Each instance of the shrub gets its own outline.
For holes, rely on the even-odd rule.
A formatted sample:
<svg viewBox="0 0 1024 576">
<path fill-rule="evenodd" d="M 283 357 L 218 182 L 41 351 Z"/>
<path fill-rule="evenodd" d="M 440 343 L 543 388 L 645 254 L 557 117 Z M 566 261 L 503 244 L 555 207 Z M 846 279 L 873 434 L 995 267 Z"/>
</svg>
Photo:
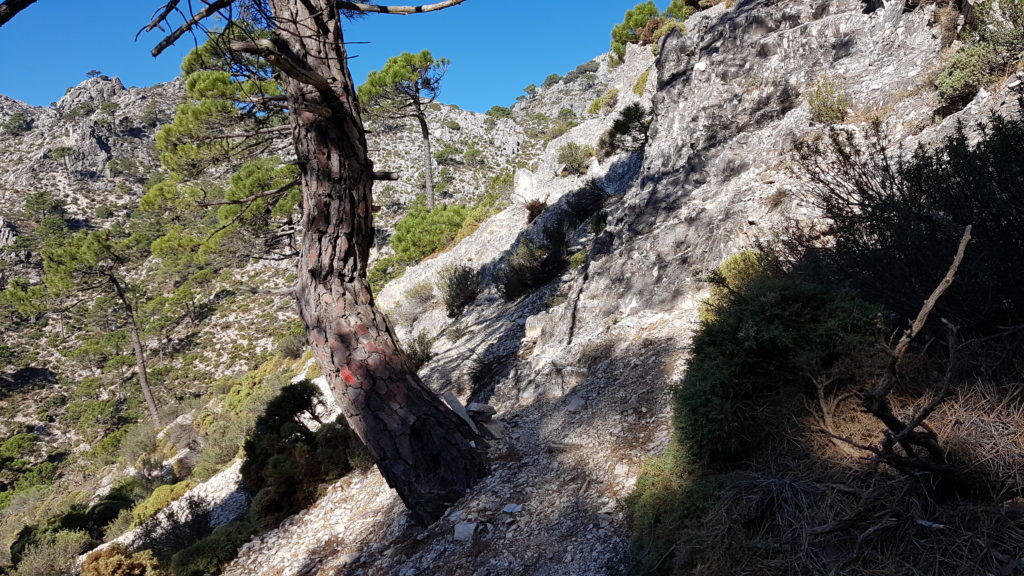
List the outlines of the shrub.
<svg viewBox="0 0 1024 576">
<path fill-rule="evenodd" d="M 542 84 L 542 88 L 548 88 L 555 85 L 561 80 L 561 76 L 557 73 L 553 73 L 546 77 Z"/>
<path fill-rule="evenodd" d="M 462 158 L 462 162 L 468 166 L 478 168 L 482 167 L 487 163 L 483 155 L 483 151 L 478 148 L 475 144 L 471 143 L 465 151 Z"/>
<path fill-rule="evenodd" d="M 401 276 L 409 264 L 397 255 L 392 255 L 377 260 L 377 261 L 367 274 L 367 278 L 372 290 L 375 294 L 379 294 L 386 284 L 392 280 Z"/>
<path fill-rule="evenodd" d="M 563 80 L 566 84 L 572 83 L 582 78 L 586 78 L 599 70 L 600 66 L 596 61 L 588 61 L 566 74 Z"/>
<path fill-rule="evenodd" d="M 304 326 L 298 325 L 293 328 L 278 341 L 277 346 L 277 351 L 282 357 L 292 359 L 297 359 L 303 356 L 308 348 L 306 331 Z"/>
<path fill-rule="evenodd" d="M 36 435 L 31 433 L 20 433 L 7 438 L 0 446 L 0 461 L 4 460 L 21 458 L 31 449 L 38 439 Z"/>
<path fill-rule="evenodd" d="M 415 308 L 420 309 L 429 304 L 434 299 L 434 286 L 430 281 L 425 281 L 414 285 L 405 292 L 405 300 Z"/>
<path fill-rule="evenodd" d="M 505 299 L 510 301 L 518 298 L 528 293 L 550 280 L 548 252 L 536 246 L 527 239 L 522 239 L 512 251 L 505 263 L 495 274 L 495 284 L 498 291 Z"/>
<path fill-rule="evenodd" d="M 425 332 L 421 331 L 411 338 L 406 347 L 405 351 L 408 359 L 414 370 L 418 370 L 421 367 L 433 357 L 432 350 L 434 339 Z"/>
<path fill-rule="evenodd" d="M 798 235 L 792 251 L 802 253 L 804 270 L 822 280 L 852 287 L 869 300 L 881 304 L 894 313 L 898 323 L 913 317 L 947 270 L 966 226 L 973 225 L 972 239 L 955 280 L 936 305 L 932 318 L 946 318 L 964 330 L 986 332 L 1024 322 L 1024 298 L 1019 286 L 1024 285 L 1024 269 L 1017 265 L 1024 257 L 1024 165 L 1019 160 L 1024 152 L 1024 120 L 994 116 L 981 130 L 981 139 L 972 145 L 961 127 L 932 150 L 920 147 L 907 158 L 886 147 L 886 135 L 877 123 L 863 141 L 847 130 L 832 130 L 828 139 L 798 143 L 797 158 L 804 182 L 803 191 L 822 211 L 832 243 L 821 246 L 808 237 Z"/>
<path fill-rule="evenodd" d="M 653 33 L 651 38 L 652 48 L 652 52 L 657 56 L 660 52 L 660 44 L 663 37 L 667 36 L 672 32 L 678 30 L 681 34 L 687 30 L 682 18 L 681 20 L 670 19 L 663 22 L 659 28 Z M 690 14 L 695 13 L 696 9 L 690 8 Z"/>
<path fill-rule="evenodd" d="M 639 75 L 632 88 L 633 93 L 639 96 L 643 96 L 647 82 L 648 82 L 649 76 L 651 69 L 649 68 Z"/>
<path fill-rule="evenodd" d="M 241 473 L 247 489 L 254 494 L 249 514 L 251 522 L 261 530 L 272 528 L 286 517 L 313 503 L 316 499 L 318 487 L 323 482 L 333 481 L 353 468 L 352 462 L 364 461 L 364 449 L 358 439 L 342 420 L 335 423 L 325 423 L 315 433 L 308 424 L 318 420 L 317 412 L 323 402 L 319 389 L 307 380 L 281 387 L 278 395 L 267 404 L 264 414 L 257 420 L 245 445 L 246 458 L 242 465 Z"/>
<path fill-rule="evenodd" d="M 450 130 L 457 131 L 461 131 L 461 126 L 456 120 L 450 119 L 443 122 L 442 125 Z"/>
<path fill-rule="evenodd" d="M 434 153 L 434 158 L 440 165 L 458 164 L 462 162 L 459 157 L 462 153 L 462 150 L 457 146 L 451 143 L 446 143 L 443 147 Z"/>
<path fill-rule="evenodd" d="M 598 98 L 594 100 L 588 109 L 588 114 L 597 114 L 603 111 L 609 111 L 613 110 L 618 100 L 618 90 L 615 88 L 611 88 Z"/>
<path fill-rule="evenodd" d="M 16 111 L 4 122 L 0 124 L 0 128 L 6 133 L 15 136 L 21 135 L 32 130 L 35 121 L 24 111 Z"/>
<path fill-rule="evenodd" d="M 687 0 L 672 0 L 669 6 L 664 13 L 665 17 L 680 21 L 684 21 L 697 10 L 691 5 L 693 4 L 687 2 Z"/>
<path fill-rule="evenodd" d="M 995 81 L 994 71 L 997 61 L 996 47 L 986 41 L 972 44 L 965 44 L 955 51 L 946 64 L 936 81 L 940 101 L 944 107 L 954 109 L 964 106 L 972 100 L 982 86 Z"/>
<path fill-rule="evenodd" d="M 677 546 L 681 535 L 688 522 L 702 518 L 713 500 L 719 485 L 714 477 L 687 475 L 679 454 L 678 445 L 672 444 L 665 456 L 648 460 L 644 463 L 633 491 L 625 500 L 633 528 L 634 551 L 639 558 L 639 569 L 645 574 L 658 574 L 658 563 Z"/>
<path fill-rule="evenodd" d="M 189 490 L 196 486 L 195 482 L 190 480 L 186 480 L 175 484 L 160 486 L 145 500 L 136 505 L 132 512 L 133 521 L 135 525 L 139 525 L 165 508 L 174 501 L 181 497 Z"/>
<path fill-rule="evenodd" d="M 170 564 L 170 571 L 173 576 L 215 576 L 221 573 L 222 569 L 237 555 L 237 551 L 256 533 L 256 528 L 248 521 L 234 521 L 217 528 L 208 536 L 173 555 Z M 139 576 L 151 576 L 147 573 L 139 573 Z"/>
<path fill-rule="evenodd" d="M 764 395 L 777 393 L 786 386 L 803 385 L 804 374 L 815 374 L 827 369 L 843 354 L 876 345 L 878 341 L 877 310 L 847 291 L 831 291 L 823 287 L 777 276 L 770 260 L 758 254 L 746 252 L 729 258 L 708 280 L 712 285 L 712 294 L 701 309 L 701 325 L 693 343 L 693 356 L 684 379 L 675 396 L 675 438 L 680 445 L 685 462 L 691 465 L 710 466 L 721 464 L 756 442 L 766 422 L 757 422 L 748 407 Z"/>
<path fill-rule="evenodd" d="M 850 105 L 849 97 L 839 90 L 838 84 L 829 79 L 821 78 L 815 85 L 808 94 L 807 99 L 809 104 L 812 121 L 827 124 L 833 124 L 842 122 L 846 119 Z"/>
<path fill-rule="evenodd" d="M 647 110 L 640 103 L 634 103 L 625 107 L 614 121 L 611 128 L 603 134 L 598 143 L 598 150 L 602 159 L 610 157 L 621 150 L 632 151 L 638 150 L 646 144 L 648 131 L 651 120 L 648 116 Z"/>
<path fill-rule="evenodd" d="M 580 250 L 580 251 L 573 253 L 568 260 L 570 268 L 574 270 L 580 268 L 586 263 L 587 259 L 587 252 L 584 250 Z"/>
<path fill-rule="evenodd" d="M 507 107 L 501 106 L 493 106 L 484 113 L 490 118 L 501 119 L 513 119 L 513 113 L 511 109 Z"/>
<path fill-rule="evenodd" d="M 167 576 L 161 569 L 152 551 L 145 550 L 132 554 L 121 544 L 115 544 L 89 554 L 82 565 L 81 576 Z"/>
<path fill-rule="evenodd" d="M 564 166 L 566 173 L 574 175 L 582 175 L 586 173 L 589 167 L 590 160 L 594 157 L 595 151 L 593 147 L 589 146 L 581 146 L 574 142 L 568 142 L 559 149 L 558 160 Z"/>
<path fill-rule="evenodd" d="M 17 563 L 17 568 L 13 571 L 12 576 L 74 576 L 77 571 L 76 557 L 86 550 L 91 541 L 89 535 L 80 531 L 60 531 L 52 533 L 47 533 L 40 535 L 35 543 L 27 547 Z"/>
<path fill-rule="evenodd" d="M 416 262 L 448 246 L 458 232 L 466 216 L 464 206 L 437 206 L 430 211 L 417 202 L 410 210 L 397 224 L 391 242 L 399 259 L 408 262 Z"/>
<path fill-rule="evenodd" d="M 524 205 L 527 211 L 527 223 L 532 223 L 547 207 L 547 203 L 543 201 L 535 199 L 532 199 Z"/>
<path fill-rule="evenodd" d="M 448 265 L 439 272 L 439 285 L 444 302 L 448 317 L 455 318 L 462 314 L 463 310 L 477 298 L 481 288 L 481 276 L 479 272 L 465 265 Z"/>
</svg>

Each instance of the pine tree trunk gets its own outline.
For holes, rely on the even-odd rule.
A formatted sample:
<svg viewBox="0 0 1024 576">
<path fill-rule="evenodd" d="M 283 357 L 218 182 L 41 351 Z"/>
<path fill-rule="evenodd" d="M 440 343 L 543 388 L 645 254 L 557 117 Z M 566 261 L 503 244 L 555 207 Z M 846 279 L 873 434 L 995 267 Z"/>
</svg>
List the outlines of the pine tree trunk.
<svg viewBox="0 0 1024 576">
<path fill-rule="evenodd" d="M 136 362 L 139 383 L 154 427 L 158 427 L 161 425 L 159 413 L 148 380 L 148 372 L 138 324 L 135 318 L 133 308 L 119 280 L 113 275 L 109 275 L 108 278 L 124 308 L 128 321 L 128 325 Z"/>
<path fill-rule="evenodd" d="M 409 363 L 384 315 L 376 309 L 366 277 L 367 261 L 372 238 L 371 191 L 373 176 L 353 83 L 348 70 L 339 14 L 329 0 L 272 0 L 280 38 L 291 53 L 313 73 L 328 80 L 329 86 L 301 83 L 290 73 L 283 80 L 291 116 L 292 134 L 301 175 L 303 195 L 303 234 L 298 271 L 297 300 L 313 351 L 348 422 L 370 450 L 382 474 L 421 523 L 433 522 L 487 472 L 483 441 L 421 382 Z"/>
<path fill-rule="evenodd" d="M 432 168 L 432 157 L 431 146 L 429 136 L 429 129 L 426 120 L 424 111 L 418 97 L 414 101 L 416 116 L 420 126 L 423 143 L 425 187 L 425 195 L 427 208 L 431 209 L 435 206 L 435 201 Z"/>
</svg>

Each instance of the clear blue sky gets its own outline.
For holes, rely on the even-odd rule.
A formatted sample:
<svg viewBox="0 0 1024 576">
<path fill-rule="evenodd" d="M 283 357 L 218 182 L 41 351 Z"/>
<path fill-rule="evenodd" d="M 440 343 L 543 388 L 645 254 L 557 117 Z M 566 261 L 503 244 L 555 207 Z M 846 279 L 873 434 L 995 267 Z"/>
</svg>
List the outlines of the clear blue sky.
<svg viewBox="0 0 1024 576">
<path fill-rule="evenodd" d="M 638 0 L 593 0 L 585 3 L 566 0 L 468 0 L 462 5 L 435 13 L 406 16 L 372 15 L 346 25 L 347 41 L 370 43 L 349 45 L 350 54 L 357 56 L 349 62 L 356 82 L 361 84 L 368 72 L 381 67 L 387 58 L 404 51 L 430 50 L 435 57 L 448 57 L 452 62 L 443 86 L 440 100 L 481 112 L 493 105 L 510 105 L 528 84 L 540 84 L 549 73 L 563 73 L 609 49 L 609 31 Z M 59 99 L 68 87 L 83 81 L 86 72 L 95 68 L 110 76 L 119 76 L 126 86 L 145 86 L 173 79 L 178 74 L 181 58 L 194 45 L 191 36 L 183 37 L 176 46 L 154 60 L 148 52 L 160 39 L 159 33 L 145 34 L 134 42 L 135 33 L 149 20 L 153 11 L 163 3 L 159 0 L 39 0 L 0 29 L 0 94 L 41 107 Z M 414 2 L 382 0 L 381 4 L 409 4 Z M 664 9 L 670 0 L 655 0 Z"/>
</svg>

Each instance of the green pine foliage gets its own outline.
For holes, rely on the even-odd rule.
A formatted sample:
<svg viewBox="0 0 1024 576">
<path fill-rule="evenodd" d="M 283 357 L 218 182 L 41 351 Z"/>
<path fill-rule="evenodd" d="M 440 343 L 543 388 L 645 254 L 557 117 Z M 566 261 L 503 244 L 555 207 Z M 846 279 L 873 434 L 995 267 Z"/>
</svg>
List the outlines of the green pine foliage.
<svg viewBox="0 0 1024 576">
<path fill-rule="evenodd" d="M 466 217 L 466 208 L 456 205 L 451 206 L 441 205 L 429 211 L 421 202 L 416 202 L 397 224 L 391 242 L 397 256 L 404 261 L 415 262 L 447 247 L 457 235 Z"/>
<path fill-rule="evenodd" d="M 635 6 L 626 12 L 622 22 L 616 25 L 611 32 L 611 50 L 620 62 L 625 58 L 626 44 L 639 42 L 641 29 L 650 21 L 659 17 L 660 12 L 652 0 L 648 0 Z"/>
</svg>

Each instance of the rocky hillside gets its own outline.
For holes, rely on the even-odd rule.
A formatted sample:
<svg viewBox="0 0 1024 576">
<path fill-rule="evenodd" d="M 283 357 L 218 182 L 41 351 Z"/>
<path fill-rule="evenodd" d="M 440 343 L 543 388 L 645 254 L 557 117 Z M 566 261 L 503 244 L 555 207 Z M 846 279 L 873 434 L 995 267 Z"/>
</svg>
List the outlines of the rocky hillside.
<svg viewBox="0 0 1024 576">
<path fill-rule="evenodd" d="M 611 110 L 589 119 L 548 144 L 533 170 L 516 171 L 516 204 L 486 222 L 459 246 L 411 269 L 384 289 L 379 302 L 393 312 L 404 340 L 422 333 L 434 338 L 434 357 L 420 373 L 437 391 L 452 391 L 465 401 L 491 403 L 504 430 L 494 445 L 492 475 L 445 517 L 424 532 L 409 526 L 395 496 L 387 497 L 382 479 L 374 473 L 335 486 L 321 502 L 245 548 L 226 573 L 343 574 L 570 574 L 630 573 L 629 532 L 622 500 L 630 494 L 645 459 L 663 452 L 670 436 L 670 389 L 684 371 L 703 286 L 693 278 L 793 217 L 812 218 L 813 208 L 793 194 L 792 142 L 827 128 L 812 120 L 806 95 L 821 76 L 833 77 L 851 101 L 850 129 L 865 129 L 875 117 L 885 122 L 893 143 L 936 142 L 961 123 L 969 127 L 993 110 L 1018 115 L 1013 79 L 979 95 L 964 109 L 937 121 L 938 100 L 934 88 L 942 47 L 933 4 L 912 9 L 895 2 L 866 15 L 860 2 L 743 2 L 731 7 L 721 4 L 689 18 L 686 32 L 666 38 L 642 103 L 653 103 L 654 117 L 646 150 L 593 162 L 585 176 L 558 177 L 557 151 L 566 141 L 593 145 L 622 108 L 635 99 L 629 92 L 651 54 L 633 45 L 622 72 L 601 79 L 627 96 Z M 607 228 L 582 226 L 571 235 L 568 251 L 586 258 L 524 298 L 506 303 L 491 281 L 523 237 L 541 243 L 545 229 L 572 218 L 593 179 L 606 194 Z M 459 320 L 448 319 L 436 293 L 426 301 L 414 293 L 417 285 L 432 284 L 443 267 L 465 262 L 484 271 L 488 286 Z M 530 224 L 521 202 L 537 199 L 548 203 L 545 212 Z M 519 104 L 517 110 L 555 112 L 560 105 Z"/>
<path fill-rule="evenodd" d="M 954 110 L 935 88 L 949 45 L 949 16 L 939 4 L 828 2 L 722 2 L 696 13 L 654 47 L 631 44 L 619 66 L 603 54 L 562 78 L 551 78 L 512 106 L 478 114 L 439 103 L 428 108 L 440 200 L 468 205 L 514 173 L 505 206 L 465 238 L 409 267 L 376 295 L 407 349 L 425 360 L 419 376 L 458 411 L 491 435 L 491 474 L 432 526 L 416 527 L 376 469 L 347 466 L 345 476 L 310 480 L 279 473 L 314 495 L 300 512 L 274 515 L 265 493 L 249 494 L 242 480 L 239 444 L 285 384 L 309 378 L 323 391 L 326 384 L 306 355 L 296 337 L 288 288 L 294 280 L 290 261 L 233 263 L 213 279 L 208 314 L 173 332 L 168 346 L 149 336 L 164 399 L 186 413 L 152 441 L 148 456 L 68 472 L 94 506 L 114 498 L 126 471 L 166 485 L 131 509 L 158 508 L 156 525 L 221 527 L 207 539 L 238 555 L 217 560 L 230 575 L 572 575 L 661 573 L 687 561 L 675 542 L 655 560 L 636 552 L 626 501 L 672 441 L 673 397 L 691 362 L 707 283 L 697 280 L 729 256 L 819 216 L 818 208 L 801 193 L 794 144 L 826 136 L 831 124 L 865 135 L 879 122 L 891 149 L 938 143 L 964 125 L 969 142 L 982 137 L 976 125 L 994 112 L 1019 118 L 1020 71 L 1013 67 Z M 159 163 L 153 150 L 155 130 L 170 120 L 181 95 L 180 83 L 127 91 L 116 78 L 96 77 L 73 88 L 53 108 L 35 108 L 0 97 L 0 124 L 20 114 L 30 129 L 0 135 L 0 246 L 14 242 L 26 193 L 53 188 L 82 228 L 110 226 L 130 212 Z M 91 455 L 96 447 L 63 426 L 61 402 L 93 390 L 67 383 L 84 375 L 64 370 L 52 327 L 14 334 L 22 343 L 40 339 L 39 385 L 9 388 L 0 397 L 16 426 L 70 451 Z M 420 190 L 420 137 L 416 127 L 374 125 L 368 140 L 377 169 L 399 171 L 399 181 L 377 184 L 379 256 L 390 252 L 385 240 Z M 465 308 L 454 313 L 445 306 L 441 277 L 457 265 L 474 270 L 479 283 Z M 643 144 L 607 150 L 608 129 L 638 104 L 645 114 Z M 142 542 L 152 522 L 118 516 L 105 539 Z M 812 103 L 822 86 L 843 97 L 842 117 L 826 122 Z M 330 402 L 305 412 L 310 438 L 338 412 Z M 1000 542 L 984 545 L 1011 575 L 1023 564 Z M 879 508 L 853 548 L 895 523 Z M 781 472 L 757 480 L 782 492 L 797 484 Z M 218 504 L 216 519 L 190 509 L 192 495 Z M 8 270 L 39 270 L 38 257 L 8 259 Z M 12 513 L 2 512 L 1 533 L 17 544 L 26 534 L 10 528 Z M 564 152 L 574 147 L 599 151 L 572 167 Z M 54 451 L 37 447 L 25 460 L 55 460 Z M 922 514 L 913 518 L 924 531 L 945 529 Z M 557 265 L 522 264 L 536 255 L 553 255 Z M 120 393 L 121 381 L 94 393 L 107 400 Z M 840 540 L 830 570 L 842 574 Z M 106 476 L 102 492 L 89 474 Z M 245 521 L 246 505 L 260 528 Z M 322 453 L 305 445 L 302 455 Z"/>
</svg>

